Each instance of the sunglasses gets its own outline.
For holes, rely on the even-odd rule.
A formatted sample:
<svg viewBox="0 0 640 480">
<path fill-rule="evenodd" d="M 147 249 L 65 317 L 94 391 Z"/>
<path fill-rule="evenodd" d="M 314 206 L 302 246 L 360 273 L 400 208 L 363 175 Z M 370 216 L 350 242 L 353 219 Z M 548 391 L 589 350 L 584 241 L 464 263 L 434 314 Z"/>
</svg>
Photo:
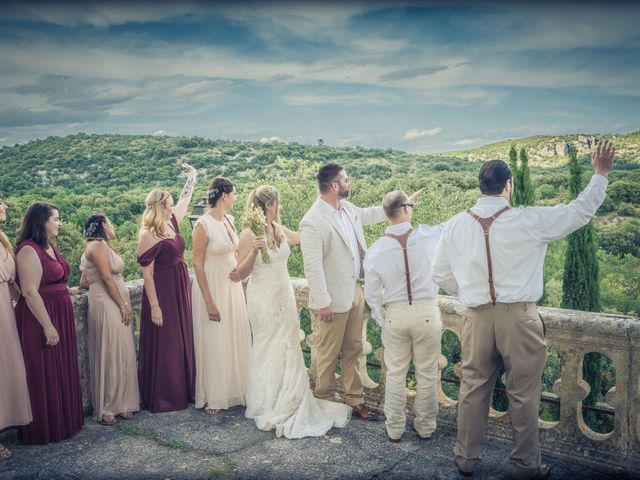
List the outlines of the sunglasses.
<svg viewBox="0 0 640 480">
<path fill-rule="evenodd" d="M 413 208 L 415 204 L 416 203 L 402 203 L 401 206 L 405 207 L 409 206 L 407 207 L 411 207 Z"/>
</svg>

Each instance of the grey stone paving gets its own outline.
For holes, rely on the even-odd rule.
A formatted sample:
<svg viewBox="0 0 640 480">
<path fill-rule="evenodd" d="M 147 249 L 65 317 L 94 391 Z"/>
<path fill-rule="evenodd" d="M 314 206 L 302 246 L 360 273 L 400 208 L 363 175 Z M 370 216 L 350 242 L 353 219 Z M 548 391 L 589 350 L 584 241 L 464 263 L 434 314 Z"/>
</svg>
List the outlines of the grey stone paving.
<svg viewBox="0 0 640 480">
<path fill-rule="evenodd" d="M 346 428 L 333 430 L 323 437 L 297 440 L 276 439 L 274 433 L 258 431 L 253 422 L 244 418 L 244 408 L 236 408 L 213 417 L 191 407 L 184 411 L 161 414 L 139 413 L 131 422 L 120 421 L 116 427 L 104 427 L 87 418 L 84 429 L 73 438 L 63 442 L 41 446 L 23 446 L 17 441 L 14 430 L 0 434 L 0 440 L 15 452 L 9 460 L 0 460 L 0 480 L 37 479 L 125 478 L 138 479 L 230 479 L 253 478 L 294 479 L 460 479 L 451 459 L 455 433 L 439 429 L 429 441 L 422 441 L 409 426 L 400 443 L 391 443 L 386 439 L 383 420 L 375 423 L 353 420 Z M 489 440 L 482 464 L 477 466 L 473 479 L 509 479 L 508 469 L 509 445 Z M 555 479 L 622 479 L 622 475 L 610 475 L 551 458 L 545 458 L 553 467 Z"/>
</svg>

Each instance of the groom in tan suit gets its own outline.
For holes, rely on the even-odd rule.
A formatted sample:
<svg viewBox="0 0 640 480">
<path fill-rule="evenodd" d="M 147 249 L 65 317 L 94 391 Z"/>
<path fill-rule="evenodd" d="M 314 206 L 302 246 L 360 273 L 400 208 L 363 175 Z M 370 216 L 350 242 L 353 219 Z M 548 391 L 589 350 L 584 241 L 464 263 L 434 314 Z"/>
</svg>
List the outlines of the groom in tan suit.
<svg viewBox="0 0 640 480">
<path fill-rule="evenodd" d="M 366 420 L 376 420 L 376 414 L 364 407 L 363 386 L 358 373 L 358 358 L 362 350 L 362 335 L 364 316 L 364 295 L 359 282 L 362 272 L 362 260 L 367 249 L 362 226 L 386 221 L 382 207 L 359 208 L 345 200 L 349 195 L 350 180 L 343 167 L 333 162 L 320 168 L 317 175 L 319 197 L 301 221 L 299 228 L 305 275 L 309 285 L 309 305 L 318 337 L 315 396 L 322 399 L 333 400 L 336 391 L 335 372 L 338 355 L 341 361 L 341 377 L 345 392 L 346 403 L 353 408 L 353 415 Z"/>
</svg>

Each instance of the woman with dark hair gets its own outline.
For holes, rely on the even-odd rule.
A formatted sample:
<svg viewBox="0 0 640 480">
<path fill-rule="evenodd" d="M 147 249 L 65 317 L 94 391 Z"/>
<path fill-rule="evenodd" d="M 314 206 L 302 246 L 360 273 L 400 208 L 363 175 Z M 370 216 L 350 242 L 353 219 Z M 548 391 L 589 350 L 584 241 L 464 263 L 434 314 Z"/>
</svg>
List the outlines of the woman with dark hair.
<svg viewBox="0 0 640 480">
<path fill-rule="evenodd" d="M 233 223 L 233 217 L 227 214 L 232 210 L 237 198 L 235 186 L 231 181 L 223 177 L 215 177 L 211 183 L 208 193 L 209 210 L 198 219 L 192 237 L 194 271 L 197 279 L 192 286 L 194 337 L 196 360 L 196 408 L 204 408 L 207 413 L 214 414 L 235 405 L 244 405 L 248 379 L 249 359 L 251 348 L 251 336 L 242 284 L 231 281 L 230 274 L 238 266 L 236 252 L 239 241 Z M 252 244 L 255 250 L 266 246 L 265 237 L 257 237 Z"/>
<path fill-rule="evenodd" d="M 81 259 L 82 278 L 79 286 L 89 289 L 88 302 L 88 340 L 92 390 L 93 418 L 104 425 L 111 426 L 116 424 L 116 415 L 127 420 L 132 418 L 134 412 L 139 410 L 140 400 L 137 377 L 136 357 L 131 324 L 132 319 L 130 297 L 122 276 L 124 264 L 121 258 L 113 249 L 110 242 L 116 237 L 114 227 L 105 215 L 91 215 L 85 222 L 84 231 L 87 244 Z"/>
<path fill-rule="evenodd" d="M 15 261 L 12 247 L 6 235 L 0 229 L 0 364 L 2 368 L 0 368 L 0 431 L 8 427 L 27 424 L 31 422 L 32 418 L 24 363 L 17 330 L 12 300 L 19 298 L 19 291 L 14 282 L 15 278 Z M 0 223 L 5 223 L 7 205 L 0 199 Z M 0 460 L 11 456 L 12 452 L 0 442 Z"/>
<path fill-rule="evenodd" d="M 185 242 L 180 233 L 179 224 L 186 215 L 196 181 L 196 170 L 188 164 L 181 164 L 186 169 L 188 178 L 176 206 L 170 193 L 159 189 L 151 191 L 147 196 L 138 245 L 138 262 L 142 267 L 144 286 L 142 299 L 139 347 L 139 377 L 142 408 L 155 413 L 182 410 L 194 399 L 195 387 L 195 367 L 191 310 L 191 288 L 189 275 L 184 259 Z"/>
<path fill-rule="evenodd" d="M 57 236 L 61 224 L 58 207 L 45 203 L 34 203 L 28 210 L 23 220 L 16 249 L 17 279 L 22 294 L 16 306 L 18 329 L 25 363 L 33 420 L 29 425 L 18 428 L 18 438 L 26 444 L 44 444 L 70 438 L 83 427 L 83 414 L 80 381 L 77 359 L 76 329 L 69 289 L 66 284 L 70 273 L 69 265 L 51 241 Z"/>
</svg>

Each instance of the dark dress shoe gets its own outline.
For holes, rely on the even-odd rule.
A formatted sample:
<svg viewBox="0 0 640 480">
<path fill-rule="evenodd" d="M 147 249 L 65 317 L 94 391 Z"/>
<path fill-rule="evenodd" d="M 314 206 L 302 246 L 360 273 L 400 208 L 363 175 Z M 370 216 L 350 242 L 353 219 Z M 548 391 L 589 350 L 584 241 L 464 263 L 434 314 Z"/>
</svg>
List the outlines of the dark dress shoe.
<svg viewBox="0 0 640 480">
<path fill-rule="evenodd" d="M 551 467 L 547 464 L 541 464 L 538 469 L 538 472 L 529 480 L 543 480 L 549 478 L 551 475 Z"/>
<path fill-rule="evenodd" d="M 455 464 L 459 474 L 460 475 L 464 477 L 472 477 L 473 475 L 473 471 L 465 471 L 461 469 L 460 468 L 456 462 L 454 461 Z"/>
<path fill-rule="evenodd" d="M 361 404 L 356 406 L 352 407 L 352 415 L 359 418 L 363 420 L 372 421 L 377 421 L 378 417 L 375 412 L 367 408 L 364 404 Z"/>
</svg>

